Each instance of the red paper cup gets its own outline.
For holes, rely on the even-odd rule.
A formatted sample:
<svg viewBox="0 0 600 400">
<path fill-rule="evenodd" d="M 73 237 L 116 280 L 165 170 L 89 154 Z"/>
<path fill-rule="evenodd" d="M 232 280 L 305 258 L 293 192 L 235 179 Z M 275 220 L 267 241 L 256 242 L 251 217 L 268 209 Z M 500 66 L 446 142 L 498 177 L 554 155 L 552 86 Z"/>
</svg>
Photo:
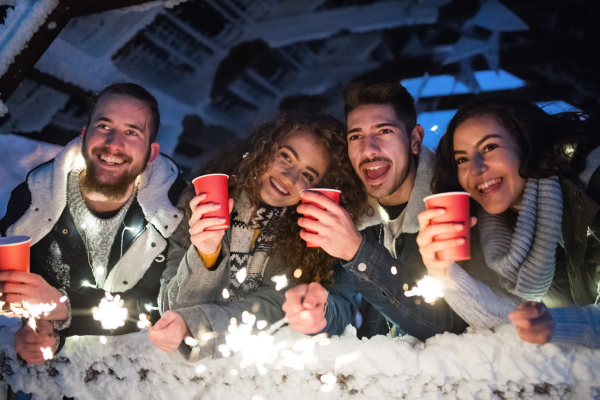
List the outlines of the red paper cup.
<svg viewBox="0 0 600 400">
<path fill-rule="evenodd" d="M 26 272 L 30 272 L 30 237 L 24 236 L 15 236 L 13 237 L 0 238 L 0 271 L 11 270 L 16 270 Z"/>
<path fill-rule="evenodd" d="M 306 189 L 303 191 L 316 191 L 325 195 L 339 204 L 339 200 L 341 191 L 336 189 L 318 188 L 311 189 Z M 312 204 L 322 209 L 324 209 L 319 204 L 311 202 L 303 198 L 302 199 L 302 204 Z M 319 246 L 309 242 L 307 242 L 307 247 L 319 247 Z M 315 220 L 318 220 L 312 216 L 308 214 L 304 214 L 305 217 Z M 306 231 L 310 233 L 318 233 L 316 232 L 305 228 Z"/>
<path fill-rule="evenodd" d="M 207 194 L 206 198 L 198 204 L 200 205 L 208 203 L 217 203 L 221 205 L 221 208 L 217 210 L 205 213 L 201 218 L 209 218 L 214 217 L 226 219 L 225 223 L 207 228 L 206 230 L 210 230 L 213 231 L 226 229 L 230 227 L 229 201 L 228 188 L 228 175 L 224 174 L 209 174 L 195 178 L 192 182 L 195 188 L 196 194 L 205 193 Z"/>
<path fill-rule="evenodd" d="M 451 222 L 462 223 L 465 227 L 463 230 L 434 236 L 434 241 L 439 240 L 446 240 L 455 238 L 464 237 L 466 242 L 463 245 L 450 249 L 439 251 L 435 254 L 439 260 L 450 260 L 457 261 L 470 259 L 470 217 L 469 206 L 470 194 L 466 192 L 447 192 L 426 197 L 424 200 L 428 209 L 437 208 L 446 208 L 446 213 L 430 220 L 432 225 Z"/>
</svg>

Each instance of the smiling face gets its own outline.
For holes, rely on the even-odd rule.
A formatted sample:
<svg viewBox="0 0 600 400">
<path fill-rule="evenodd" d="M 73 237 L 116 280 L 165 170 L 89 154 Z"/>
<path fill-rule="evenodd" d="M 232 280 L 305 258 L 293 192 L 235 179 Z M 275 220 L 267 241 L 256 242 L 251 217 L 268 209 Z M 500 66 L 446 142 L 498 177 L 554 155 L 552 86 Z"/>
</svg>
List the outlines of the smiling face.
<svg viewBox="0 0 600 400">
<path fill-rule="evenodd" d="M 518 173 L 521 162 L 518 143 L 512 135 L 492 116 L 483 116 L 468 119 L 457 127 L 454 134 L 454 155 L 457 166 L 458 180 L 464 190 L 470 193 L 472 198 L 482 205 L 486 212 L 493 214 L 499 214 L 510 208 L 518 209 L 522 200 L 526 182 Z"/>
<path fill-rule="evenodd" d="M 314 188 L 319 182 L 327 171 L 328 157 L 322 146 L 318 144 L 313 134 L 305 130 L 299 130 L 286 138 L 282 146 L 275 154 L 269 165 L 267 172 L 261 178 L 260 198 L 262 202 L 277 207 L 290 206 L 296 204 L 301 200 L 300 192 L 305 189 Z"/>
<path fill-rule="evenodd" d="M 108 93 L 99 98 L 88 126 L 83 128 L 82 132 L 83 140 L 82 153 L 86 163 L 86 171 L 81 183 L 83 191 L 87 194 L 94 193 L 99 194 L 108 199 L 115 200 L 121 199 L 129 193 L 138 175 L 144 170 L 147 165 L 155 159 L 159 151 L 158 143 L 150 143 L 150 111 L 145 103 L 129 96 Z"/>
<path fill-rule="evenodd" d="M 397 205 L 407 202 L 413 187 L 416 170 L 415 155 L 419 154 L 423 135 L 422 127 L 418 124 L 411 132 L 407 134 L 405 124 L 399 120 L 392 106 L 386 105 L 371 104 L 357 107 L 348 114 L 348 155 L 357 174 L 360 178 L 370 196 L 377 198 L 382 205 Z"/>
</svg>

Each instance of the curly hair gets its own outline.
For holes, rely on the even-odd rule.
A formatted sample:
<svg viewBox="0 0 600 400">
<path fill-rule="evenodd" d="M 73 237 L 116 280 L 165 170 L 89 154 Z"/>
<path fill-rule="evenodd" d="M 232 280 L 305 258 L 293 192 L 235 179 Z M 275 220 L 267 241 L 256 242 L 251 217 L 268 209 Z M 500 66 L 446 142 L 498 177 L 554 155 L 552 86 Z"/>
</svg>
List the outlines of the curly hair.
<svg viewBox="0 0 600 400">
<path fill-rule="evenodd" d="M 483 95 L 461 106 L 450 122 L 445 133 L 439 143 L 436 153 L 434 167 L 434 177 L 431 183 L 433 193 L 463 190 L 458 180 L 457 165 L 455 161 L 453 137 L 456 130 L 461 124 L 470 119 L 485 116 L 491 116 L 515 138 L 519 147 L 520 155 L 519 175 L 524 179 L 533 178 L 537 179 L 556 176 L 562 179 L 573 179 L 584 169 L 586 156 L 600 144 L 600 135 L 598 135 L 598 121 L 593 118 L 583 118 L 581 113 L 571 111 L 550 115 L 535 104 L 520 98 L 504 96 Z"/>
<path fill-rule="evenodd" d="M 367 202 L 367 195 L 347 156 L 347 144 L 342 123 L 331 116 L 323 114 L 311 115 L 302 115 L 291 113 L 281 113 L 274 120 L 266 122 L 253 131 L 246 139 L 236 144 L 227 152 L 216 157 L 207 169 L 206 173 L 220 172 L 229 174 L 230 196 L 236 199 L 243 191 L 247 194 L 252 205 L 260 205 L 260 186 L 261 178 L 268 170 L 270 161 L 274 158 L 288 137 L 300 131 L 307 131 L 311 133 L 328 158 L 326 172 L 317 185 L 341 190 L 340 203 L 352 217 L 355 223 L 361 215 L 369 212 L 370 208 Z M 333 281 L 335 259 L 320 248 L 308 248 L 299 235 L 301 228 L 297 222 L 300 215 L 296 210 L 296 206 L 290 206 L 284 215 L 271 229 L 277 239 L 271 249 L 283 255 L 285 263 L 280 268 L 289 278 L 297 268 L 303 272 L 297 279 L 297 283 L 319 282 L 326 285 Z"/>
</svg>

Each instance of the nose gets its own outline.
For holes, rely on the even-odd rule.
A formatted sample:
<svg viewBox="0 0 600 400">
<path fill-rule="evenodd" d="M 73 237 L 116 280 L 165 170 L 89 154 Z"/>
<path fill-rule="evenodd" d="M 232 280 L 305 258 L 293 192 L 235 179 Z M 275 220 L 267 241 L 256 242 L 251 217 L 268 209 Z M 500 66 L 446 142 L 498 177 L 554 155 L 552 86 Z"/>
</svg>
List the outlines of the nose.
<svg viewBox="0 0 600 400">
<path fill-rule="evenodd" d="M 363 146 L 361 154 L 364 158 L 372 158 L 376 156 L 380 153 L 381 149 L 378 143 L 377 139 L 375 135 L 367 135 L 363 141 Z"/>
<path fill-rule="evenodd" d="M 118 132 L 119 131 L 115 129 L 106 135 L 105 144 L 107 146 L 111 148 L 118 149 L 122 149 L 123 147 L 122 135 Z"/>
<path fill-rule="evenodd" d="M 470 165 L 470 174 L 474 176 L 477 176 L 481 174 L 487 170 L 488 168 L 485 162 L 485 157 L 481 154 L 477 153 L 473 155 Z"/>
<path fill-rule="evenodd" d="M 298 169 L 293 166 L 289 166 L 289 167 L 284 169 L 281 174 L 282 180 L 285 185 L 290 189 L 295 185 L 299 178 L 300 172 Z"/>
</svg>

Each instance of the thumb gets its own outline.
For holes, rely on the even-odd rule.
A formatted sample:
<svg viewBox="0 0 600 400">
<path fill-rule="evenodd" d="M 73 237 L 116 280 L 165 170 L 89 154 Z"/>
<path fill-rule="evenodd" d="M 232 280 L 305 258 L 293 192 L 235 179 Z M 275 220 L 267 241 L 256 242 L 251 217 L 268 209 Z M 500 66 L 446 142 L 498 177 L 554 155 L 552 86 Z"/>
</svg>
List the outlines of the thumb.
<svg viewBox="0 0 600 400">
<path fill-rule="evenodd" d="M 472 216 L 470 222 L 470 226 L 472 227 L 476 225 L 478 221 L 477 218 L 478 217 Z"/>
<path fill-rule="evenodd" d="M 161 330 L 167 327 L 168 327 L 172 320 L 170 313 L 170 311 L 167 311 L 167 313 L 163 314 L 163 316 L 156 322 L 152 328 L 156 330 Z"/>
</svg>

